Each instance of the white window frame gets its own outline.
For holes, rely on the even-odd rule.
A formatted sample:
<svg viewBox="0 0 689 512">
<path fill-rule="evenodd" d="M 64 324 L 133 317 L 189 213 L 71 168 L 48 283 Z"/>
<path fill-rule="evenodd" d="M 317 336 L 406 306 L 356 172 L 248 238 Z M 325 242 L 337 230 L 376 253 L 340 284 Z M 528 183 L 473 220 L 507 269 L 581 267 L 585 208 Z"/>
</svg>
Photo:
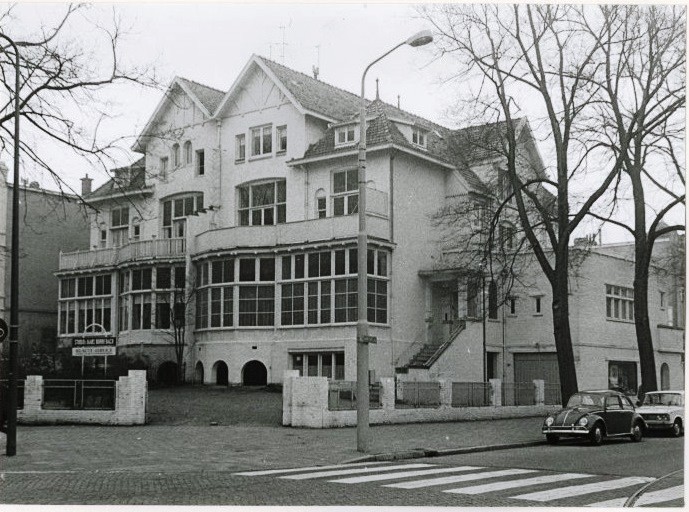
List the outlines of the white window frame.
<svg viewBox="0 0 689 512">
<path fill-rule="evenodd" d="M 268 156 L 273 154 L 272 124 L 267 124 L 250 128 L 251 156 L 253 158 L 258 158 Z M 258 134 L 259 145 L 258 152 L 254 146 L 254 141 L 256 134 Z M 270 137 L 270 147 L 266 151 L 265 144 L 266 136 Z"/>
<path fill-rule="evenodd" d="M 605 283 L 605 293 L 606 299 L 605 303 L 606 313 L 606 320 L 615 321 L 634 323 L 634 292 L 633 288 L 629 287 L 614 285 Z"/>
<path fill-rule="evenodd" d="M 419 147 L 426 148 L 427 144 L 428 131 L 418 127 L 412 127 L 412 138 L 411 143 Z"/>
<path fill-rule="evenodd" d="M 356 125 L 348 125 L 335 128 L 335 146 L 345 146 L 350 145 L 356 143 L 358 139 L 357 134 L 357 129 Z M 343 134 L 344 136 L 342 142 L 340 135 Z"/>
<path fill-rule="evenodd" d="M 171 150 L 172 164 L 173 168 L 177 168 L 180 164 L 180 146 L 178 143 L 174 143 Z"/>
<path fill-rule="evenodd" d="M 235 162 L 242 162 L 246 161 L 246 134 L 242 133 L 235 136 Z"/>
<path fill-rule="evenodd" d="M 358 184 L 358 170 L 356 169 L 347 169 L 334 171 L 332 174 L 332 192 L 330 199 L 333 216 L 343 216 L 352 215 L 358 212 L 358 199 L 359 195 Z M 345 191 L 335 192 L 335 176 L 344 173 L 345 177 Z M 336 205 L 339 199 L 343 199 L 343 213 L 336 213 Z M 354 188 L 348 188 L 348 179 L 349 173 L 353 173 L 355 177 L 354 180 Z M 351 197 L 356 197 L 356 207 L 351 207 Z"/>
<path fill-rule="evenodd" d="M 191 141 L 186 141 L 184 144 L 184 160 L 186 165 L 188 165 L 192 164 L 193 158 L 192 144 Z"/>
<path fill-rule="evenodd" d="M 287 149 L 288 140 L 287 139 L 287 125 L 276 126 L 276 135 L 275 139 L 276 145 L 276 154 L 282 154 L 286 153 Z M 284 148 L 282 145 L 284 139 Z"/>
<path fill-rule="evenodd" d="M 237 225 L 242 226 L 261 226 L 282 224 L 286 222 L 286 180 L 282 178 L 265 180 L 239 185 L 237 188 Z M 266 185 L 266 184 L 273 184 L 274 193 L 273 202 L 269 204 L 253 205 L 253 195 L 252 191 L 254 187 Z M 242 189 L 248 189 L 248 206 L 242 206 L 241 199 Z M 272 209 L 273 215 L 273 223 L 265 224 L 265 210 Z M 284 185 L 285 191 L 285 197 L 281 200 L 279 197 L 279 184 L 281 181 Z M 254 223 L 254 212 L 261 210 L 261 223 Z M 246 224 L 242 220 L 242 212 L 248 212 L 248 218 Z M 280 211 L 284 212 L 282 220 L 280 220 Z"/>
</svg>

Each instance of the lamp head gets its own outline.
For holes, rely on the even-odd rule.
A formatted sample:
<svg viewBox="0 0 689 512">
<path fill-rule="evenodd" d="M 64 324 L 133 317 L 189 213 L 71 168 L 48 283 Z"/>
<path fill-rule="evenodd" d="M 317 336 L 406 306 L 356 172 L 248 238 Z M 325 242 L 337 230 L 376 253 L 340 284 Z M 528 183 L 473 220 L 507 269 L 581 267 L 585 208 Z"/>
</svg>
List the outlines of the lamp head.
<svg viewBox="0 0 689 512">
<path fill-rule="evenodd" d="M 408 39 L 407 38 L 406 44 L 411 45 L 409 46 L 416 47 L 425 45 L 433 41 L 433 37 L 430 30 L 424 30 L 415 34 Z"/>
</svg>

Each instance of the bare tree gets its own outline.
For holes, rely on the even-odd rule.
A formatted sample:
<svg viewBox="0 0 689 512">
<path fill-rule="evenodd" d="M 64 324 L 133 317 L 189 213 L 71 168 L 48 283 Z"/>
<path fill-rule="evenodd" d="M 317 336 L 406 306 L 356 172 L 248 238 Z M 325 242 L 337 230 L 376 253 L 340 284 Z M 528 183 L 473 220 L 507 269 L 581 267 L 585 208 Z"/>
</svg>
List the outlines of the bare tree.
<svg viewBox="0 0 689 512">
<path fill-rule="evenodd" d="M 576 22 L 583 16 L 580 8 L 562 5 L 485 5 L 443 5 L 426 7 L 421 10 L 439 33 L 437 46 L 441 54 L 457 60 L 457 76 L 463 79 L 464 95 L 470 99 L 468 105 L 474 114 L 493 121 L 501 121 L 502 131 L 501 137 L 504 168 L 514 194 L 515 208 L 526 241 L 553 289 L 552 309 L 555 339 L 563 401 L 578 390 L 569 320 L 569 298 L 570 240 L 582 221 L 619 175 L 622 164 L 621 158 L 611 161 L 597 161 L 597 155 L 604 149 L 589 132 L 599 90 L 596 85 L 581 78 L 593 73 L 598 64 L 595 60 L 597 41 Z M 520 117 L 526 114 L 539 120 L 537 127 L 554 156 L 553 169 L 534 169 L 518 158 Z M 544 188 L 552 191 L 555 200 L 542 192 Z M 600 162 L 595 169 L 591 162 Z"/>
<path fill-rule="evenodd" d="M 621 226 L 634 237 L 634 316 L 642 379 L 640 392 L 657 390 L 656 366 L 648 310 L 648 289 L 649 273 L 655 241 L 669 233 L 684 230 L 686 226 L 678 223 L 669 225 L 665 222 L 668 215 L 685 205 L 685 173 L 683 152 L 685 127 L 686 10 L 679 6 L 631 6 L 614 5 L 591 8 L 589 14 L 581 17 L 581 22 L 597 46 L 596 61 L 600 64 L 586 80 L 601 92 L 596 111 L 598 121 L 593 128 L 592 135 L 598 137 L 613 159 L 621 161 L 625 179 L 617 184 L 611 199 L 612 209 L 605 215 L 592 214 L 601 220 Z M 625 198 L 620 188 L 630 183 L 634 217 L 628 222 L 614 218 L 617 202 Z"/>
<path fill-rule="evenodd" d="M 117 113 L 105 93 L 111 88 L 124 84 L 135 87 L 158 87 L 154 68 L 148 65 L 140 67 L 124 64 L 120 48 L 127 32 L 122 21 L 114 10 L 111 20 L 104 24 L 96 16 L 90 21 L 88 14 L 91 6 L 70 4 L 64 7 L 64 15 L 50 26 L 26 27 L 16 17 L 17 6 L 10 6 L 0 13 L 0 31 L 14 40 L 19 50 L 20 64 L 20 91 L 14 91 L 15 55 L 10 45 L 0 46 L 0 81 L 9 94 L 0 106 L 0 153 L 13 153 L 12 138 L 14 107 L 14 94 L 19 93 L 22 122 L 21 154 L 25 163 L 32 162 L 37 169 L 47 171 L 61 191 L 78 195 L 80 191 L 73 190 L 64 180 L 64 169 L 58 167 L 53 157 L 55 148 L 66 149 L 82 158 L 92 167 L 98 168 L 107 173 L 124 150 L 120 145 L 122 138 L 110 138 L 101 134 L 101 125 Z M 74 34 L 87 34 L 91 39 L 78 39 Z"/>
</svg>

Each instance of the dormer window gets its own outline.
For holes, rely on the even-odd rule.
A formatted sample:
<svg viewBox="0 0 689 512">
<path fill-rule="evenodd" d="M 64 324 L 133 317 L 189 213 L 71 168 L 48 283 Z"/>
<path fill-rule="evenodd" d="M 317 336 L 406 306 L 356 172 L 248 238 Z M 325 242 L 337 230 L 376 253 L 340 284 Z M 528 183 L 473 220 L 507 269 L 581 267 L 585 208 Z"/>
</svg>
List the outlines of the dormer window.
<svg viewBox="0 0 689 512">
<path fill-rule="evenodd" d="M 355 142 L 355 129 L 354 125 L 349 125 L 351 126 L 346 126 L 337 128 L 335 134 L 335 145 L 341 145 L 350 144 Z"/>
<path fill-rule="evenodd" d="M 421 147 L 426 147 L 427 137 L 427 132 L 423 129 L 416 127 L 412 127 L 412 143 Z"/>
</svg>

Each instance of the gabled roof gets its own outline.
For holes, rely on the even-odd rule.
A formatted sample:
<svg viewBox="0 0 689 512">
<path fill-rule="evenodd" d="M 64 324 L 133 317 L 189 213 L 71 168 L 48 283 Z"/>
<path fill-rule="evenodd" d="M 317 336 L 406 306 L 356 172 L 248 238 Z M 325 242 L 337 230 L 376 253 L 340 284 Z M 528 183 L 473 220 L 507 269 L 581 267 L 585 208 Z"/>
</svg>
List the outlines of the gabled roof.
<svg viewBox="0 0 689 512">
<path fill-rule="evenodd" d="M 112 170 L 114 178 L 112 178 L 85 197 L 86 201 L 93 202 L 99 201 L 113 197 L 127 195 L 133 193 L 140 193 L 146 190 L 145 171 L 145 156 L 130 165 Z"/>
<path fill-rule="evenodd" d="M 161 115 L 168 103 L 171 95 L 174 90 L 178 88 L 184 92 L 201 111 L 207 118 L 211 118 L 217 107 L 225 94 L 221 91 L 181 77 L 175 77 L 167 89 L 147 123 L 132 147 L 133 151 L 141 152 L 145 145 L 144 141 L 152 127 Z"/>
<path fill-rule="evenodd" d="M 194 81 L 181 77 L 177 77 L 177 80 L 182 84 L 186 85 L 189 91 L 203 106 L 210 117 L 214 113 L 225 95 L 225 92 L 209 86 L 204 85 Z"/>
</svg>

